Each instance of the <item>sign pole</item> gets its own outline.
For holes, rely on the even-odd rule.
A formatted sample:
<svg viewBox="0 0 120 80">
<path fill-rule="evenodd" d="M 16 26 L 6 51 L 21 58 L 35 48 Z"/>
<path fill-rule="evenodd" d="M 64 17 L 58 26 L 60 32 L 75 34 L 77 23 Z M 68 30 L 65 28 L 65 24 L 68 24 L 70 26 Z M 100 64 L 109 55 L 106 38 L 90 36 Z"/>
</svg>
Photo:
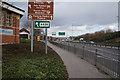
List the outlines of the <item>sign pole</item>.
<svg viewBox="0 0 120 80">
<path fill-rule="evenodd" d="M 33 52 L 33 21 L 32 19 L 31 31 L 31 52 Z"/>
<path fill-rule="evenodd" d="M 29 20 L 33 20 L 32 22 L 31 35 L 31 52 L 33 52 L 33 47 L 34 49 L 33 44 L 33 23 L 35 27 L 34 29 L 45 28 L 49 28 L 50 26 L 50 21 L 35 21 L 34 23 L 34 20 L 49 20 L 53 20 L 53 14 L 54 0 L 46 0 L 48 1 L 40 0 L 39 2 L 36 0 L 28 0 L 28 14 L 27 19 Z M 46 38 L 45 44 L 45 48 L 46 46 L 45 51 L 46 55 L 47 53 L 47 29 L 45 29 L 46 31 L 46 37 L 45 40 Z M 37 12 L 37 16 L 36 14 Z"/>
<path fill-rule="evenodd" d="M 45 44 L 45 54 L 47 54 L 47 27 L 45 30 L 46 35 Z"/>
</svg>

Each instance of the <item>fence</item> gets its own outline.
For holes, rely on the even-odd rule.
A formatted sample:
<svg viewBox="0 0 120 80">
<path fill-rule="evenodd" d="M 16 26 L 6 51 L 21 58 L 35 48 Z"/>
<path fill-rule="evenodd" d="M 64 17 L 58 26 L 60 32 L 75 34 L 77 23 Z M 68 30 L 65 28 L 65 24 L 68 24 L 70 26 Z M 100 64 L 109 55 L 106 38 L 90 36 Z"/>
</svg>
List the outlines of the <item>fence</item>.
<svg viewBox="0 0 120 80">
<path fill-rule="evenodd" d="M 100 70 L 111 76 L 113 78 L 120 78 L 120 63 L 119 58 L 115 59 L 107 56 L 102 55 L 98 53 L 100 51 L 96 49 L 94 50 L 96 51 L 91 51 L 85 48 L 87 47 L 83 46 L 79 46 L 70 44 L 72 43 L 62 42 L 58 42 L 60 43 L 51 41 L 49 42 L 55 45 L 71 52 L 72 52 L 81 58 L 89 62 L 94 65 Z M 117 55 L 117 57 L 120 56 L 120 55 Z"/>
</svg>

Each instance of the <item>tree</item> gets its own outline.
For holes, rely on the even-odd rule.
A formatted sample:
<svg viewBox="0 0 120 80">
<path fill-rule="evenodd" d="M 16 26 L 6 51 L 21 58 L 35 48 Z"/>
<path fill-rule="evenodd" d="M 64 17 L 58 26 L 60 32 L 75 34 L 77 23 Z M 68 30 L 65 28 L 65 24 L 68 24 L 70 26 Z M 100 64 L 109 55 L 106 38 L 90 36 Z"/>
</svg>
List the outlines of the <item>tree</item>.
<svg viewBox="0 0 120 80">
<path fill-rule="evenodd" d="M 22 26 L 23 27 L 27 29 L 31 30 L 32 24 L 31 26 L 32 22 L 30 21 L 25 21 Z"/>
<path fill-rule="evenodd" d="M 34 35 L 33 33 L 35 41 L 36 39 L 36 37 L 39 36 L 43 36 L 45 35 L 40 33 L 44 33 L 43 29 L 33 29 Z M 27 20 L 23 23 L 22 27 L 29 30 L 31 34 L 32 21 L 31 23 L 31 21 L 27 21 Z"/>
<path fill-rule="evenodd" d="M 108 29 L 107 28 L 106 33 L 110 33 L 114 31 L 110 30 L 112 29 Z"/>
</svg>

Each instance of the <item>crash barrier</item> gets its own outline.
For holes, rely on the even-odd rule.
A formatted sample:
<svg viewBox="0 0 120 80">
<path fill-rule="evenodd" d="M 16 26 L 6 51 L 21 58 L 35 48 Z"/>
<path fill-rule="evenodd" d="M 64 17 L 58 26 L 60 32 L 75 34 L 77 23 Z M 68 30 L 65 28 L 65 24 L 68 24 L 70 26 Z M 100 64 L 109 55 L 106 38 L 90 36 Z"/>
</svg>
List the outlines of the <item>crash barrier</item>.
<svg viewBox="0 0 120 80">
<path fill-rule="evenodd" d="M 87 42 L 75 41 L 70 41 L 73 43 L 79 43 L 87 45 L 95 46 L 100 47 L 110 48 L 115 49 L 120 49 L 120 43 L 112 44 L 110 44 L 106 43 L 108 44 L 102 43 L 93 43 Z"/>
</svg>

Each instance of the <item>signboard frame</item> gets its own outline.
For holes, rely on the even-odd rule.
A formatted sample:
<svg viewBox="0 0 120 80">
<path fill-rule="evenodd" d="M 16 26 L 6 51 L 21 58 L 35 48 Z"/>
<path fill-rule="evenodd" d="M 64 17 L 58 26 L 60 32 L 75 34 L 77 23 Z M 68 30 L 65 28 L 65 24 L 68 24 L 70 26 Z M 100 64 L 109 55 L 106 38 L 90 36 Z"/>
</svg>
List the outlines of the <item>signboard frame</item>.
<svg viewBox="0 0 120 80">
<path fill-rule="evenodd" d="M 37 0 L 28 0 L 28 12 L 27 19 L 29 20 L 53 20 L 54 4 L 54 0 L 41 0 L 41 2 L 37 2 Z M 30 19 L 30 18 L 31 18 L 32 19 Z"/>
<path fill-rule="evenodd" d="M 61 36 L 65 36 L 66 35 L 65 32 L 59 32 L 58 35 Z M 59 34 L 61 33 L 64 33 L 64 35 Z"/>
<path fill-rule="evenodd" d="M 31 26 L 32 24 L 31 32 L 31 52 L 33 52 L 33 29 L 42 29 L 40 28 L 35 28 L 35 21 L 42 21 L 40 22 L 47 21 L 48 22 L 49 20 L 49 27 L 43 27 L 41 28 L 45 28 L 46 37 L 45 44 L 45 52 L 47 55 L 47 28 L 50 28 L 51 22 L 50 20 L 53 20 L 54 4 L 54 0 L 39 0 L 42 2 L 38 2 L 38 0 L 28 0 L 28 12 L 27 19 L 32 21 L 32 22 Z"/>
<path fill-rule="evenodd" d="M 52 36 L 56 36 L 56 32 L 52 32 Z"/>
<path fill-rule="evenodd" d="M 46 28 L 50 28 L 51 24 L 51 21 L 49 20 L 35 20 L 34 23 L 34 29 L 39 29 Z M 42 27 L 36 28 L 35 26 L 35 22 L 49 22 L 49 27 Z"/>
</svg>

